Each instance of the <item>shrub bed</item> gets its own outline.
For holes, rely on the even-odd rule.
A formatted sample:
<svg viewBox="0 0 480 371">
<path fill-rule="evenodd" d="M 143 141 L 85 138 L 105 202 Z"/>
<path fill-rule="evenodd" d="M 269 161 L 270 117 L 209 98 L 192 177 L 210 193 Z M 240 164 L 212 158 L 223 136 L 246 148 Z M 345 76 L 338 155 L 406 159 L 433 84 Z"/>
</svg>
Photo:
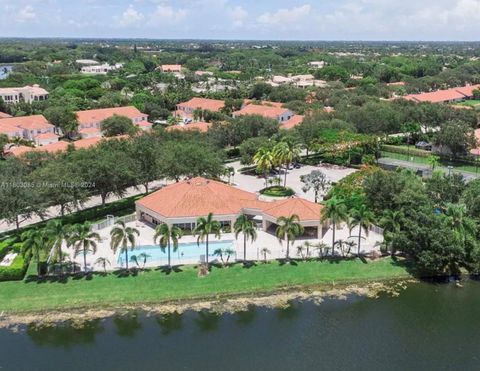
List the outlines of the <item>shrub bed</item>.
<svg viewBox="0 0 480 371">
<path fill-rule="evenodd" d="M 292 196 L 296 193 L 295 192 L 294 190 L 288 187 L 278 186 L 270 186 L 259 191 L 262 195 L 274 197 L 287 197 Z"/>
<path fill-rule="evenodd" d="M 21 243 L 15 243 L 15 239 L 8 239 L 0 243 L 0 262 L 9 252 L 15 252 L 18 254 L 15 258 L 10 266 L 0 266 L 0 281 L 22 280 L 25 274 L 27 263 L 21 254 Z"/>
</svg>

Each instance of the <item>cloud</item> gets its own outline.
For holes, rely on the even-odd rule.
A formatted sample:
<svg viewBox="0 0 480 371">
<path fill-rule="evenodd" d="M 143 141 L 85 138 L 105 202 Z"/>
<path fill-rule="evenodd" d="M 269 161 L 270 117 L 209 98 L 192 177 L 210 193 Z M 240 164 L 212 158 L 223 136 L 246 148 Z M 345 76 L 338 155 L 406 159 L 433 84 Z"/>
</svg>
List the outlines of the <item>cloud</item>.
<svg viewBox="0 0 480 371">
<path fill-rule="evenodd" d="M 34 20 L 37 17 L 33 7 L 31 5 L 27 5 L 19 9 L 19 10 L 16 17 L 16 20 L 21 23 Z"/>
<path fill-rule="evenodd" d="M 269 25 L 289 24 L 298 22 L 309 16 L 312 9 L 311 5 L 306 4 L 301 6 L 288 9 L 279 9 L 274 12 L 267 12 L 261 15 L 257 19 L 257 21 L 262 24 Z"/>
<path fill-rule="evenodd" d="M 187 15 L 187 11 L 184 9 L 176 9 L 169 5 L 161 4 L 163 5 L 158 5 L 150 17 L 149 21 L 149 25 L 160 25 L 165 23 L 170 24 L 175 24 L 180 22 L 185 19 Z"/>
<path fill-rule="evenodd" d="M 248 12 L 241 6 L 235 6 L 235 7 L 227 9 L 227 13 L 230 20 L 231 20 L 234 27 L 242 27 L 245 20 L 248 16 Z"/>
<path fill-rule="evenodd" d="M 128 5 L 130 6 L 126 9 L 118 20 L 118 24 L 123 27 L 124 27 L 136 24 L 144 19 L 144 15 L 140 12 L 135 9 L 132 5 Z"/>
</svg>

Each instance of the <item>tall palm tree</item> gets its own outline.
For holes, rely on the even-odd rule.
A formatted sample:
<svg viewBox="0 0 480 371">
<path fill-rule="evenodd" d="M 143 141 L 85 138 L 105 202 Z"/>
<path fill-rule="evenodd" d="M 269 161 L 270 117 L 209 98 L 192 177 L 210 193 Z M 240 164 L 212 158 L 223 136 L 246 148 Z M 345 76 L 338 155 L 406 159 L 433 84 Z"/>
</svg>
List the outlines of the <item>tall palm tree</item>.
<svg viewBox="0 0 480 371">
<path fill-rule="evenodd" d="M 154 243 L 157 243 L 157 240 L 159 240 L 159 245 L 163 252 L 165 251 L 165 247 L 169 248 L 168 249 L 168 267 L 171 268 L 171 244 L 173 244 L 173 248 L 174 252 L 178 250 L 178 240 L 183 236 L 183 232 L 179 227 L 175 226 L 170 227 L 167 223 L 162 223 L 155 228 L 154 238 Z"/>
<path fill-rule="evenodd" d="M 274 165 L 274 161 L 272 152 L 266 147 L 261 147 L 256 153 L 253 158 L 253 160 L 258 170 L 264 174 L 265 182 L 265 187 L 268 187 L 268 174 Z"/>
<path fill-rule="evenodd" d="M 238 239 L 238 235 L 243 232 L 244 251 L 244 255 L 243 260 L 245 264 L 246 261 L 246 251 L 247 239 L 251 239 L 252 242 L 256 240 L 257 236 L 255 224 L 253 220 L 248 218 L 245 214 L 241 214 L 236 220 L 234 224 L 235 237 Z"/>
<path fill-rule="evenodd" d="M 129 244 L 132 251 L 135 246 L 136 236 L 139 236 L 139 231 L 135 228 L 126 226 L 125 221 L 119 220 L 110 232 L 111 240 L 110 245 L 115 254 L 117 250 L 120 247 L 120 252 L 125 254 L 125 258 L 126 270 L 128 270 L 128 252 Z"/>
<path fill-rule="evenodd" d="M 62 271 L 62 267 L 64 255 L 62 248 L 64 242 L 68 244 L 70 238 L 71 232 L 71 227 L 63 225 L 62 221 L 58 220 L 51 220 L 46 224 L 45 232 L 53 251 L 52 257 L 54 262 L 55 261 L 60 264 L 60 268 Z"/>
<path fill-rule="evenodd" d="M 373 213 L 367 208 L 365 204 L 362 204 L 355 208 L 352 212 L 350 223 L 350 234 L 354 227 L 358 226 L 359 230 L 357 246 L 357 255 L 360 255 L 361 248 L 361 244 L 362 230 L 364 230 L 367 237 L 369 233 L 369 229 L 374 222 L 375 218 Z"/>
<path fill-rule="evenodd" d="M 336 255 L 335 254 L 335 232 L 337 224 L 341 223 L 348 219 L 348 215 L 346 206 L 344 200 L 334 197 L 326 202 L 321 214 L 321 221 L 323 222 L 329 219 L 332 224 L 332 256 Z"/>
<path fill-rule="evenodd" d="M 401 223 L 404 217 L 403 212 L 399 210 L 386 210 L 380 220 L 380 225 L 383 227 L 385 236 L 390 235 L 398 234 L 401 230 Z M 392 256 L 394 256 L 395 252 L 393 247 L 391 247 L 390 250 Z"/>
<path fill-rule="evenodd" d="M 75 256 L 81 253 L 83 254 L 84 266 L 84 271 L 87 271 L 86 257 L 89 252 L 96 253 L 97 247 L 97 243 L 101 241 L 99 234 L 91 231 L 91 223 L 87 222 L 83 224 L 77 224 L 72 227 L 68 242 L 68 246 L 73 246 L 75 252 Z"/>
<path fill-rule="evenodd" d="M 213 234 L 217 238 L 219 239 L 221 234 L 221 225 L 219 221 L 213 220 L 213 214 L 209 213 L 207 217 L 202 217 L 198 218 L 196 222 L 196 226 L 194 230 L 194 235 L 198 236 L 197 239 L 198 246 L 200 243 L 205 241 L 206 245 L 206 264 L 209 265 L 209 234 Z"/>
<path fill-rule="evenodd" d="M 276 144 L 273 150 L 274 157 L 278 159 L 279 163 L 284 164 L 285 168 L 284 187 L 286 187 L 287 180 L 287 176 L 289 165 L 296 159 L 297 159 L 301 151 L 301 148 L 299 144 L 292 141 L 283 141 Z"/>
<path fill-rule="evenodd" d="M 29 259 L 33 257 L 37 264 L 37 275 L 40 276 L 41 275 L 40 262 L 40 257 L 41 253 L 46 252 L 48 243 L 48 238 L 46 235 L 44 230 L 34 229 L 30 229 L 22 233 L 21 238 L 23 243 L 21 253 L 25 258 Z"/>
<path fill-rule="evenodd" d="M 297 237 L 303 234 L 304 230 L 303 226 L 299 222 L 299 217 L 295 214 L 288 217 L 283 216 L 277 219 L 277 224 L 278 226 L 276 230 L 276 236 L 281 240 L 285 239 L 287 246 L 286 255 L 286 259 L 289 260 L 289 248 L 290 242 L 294 242 Z"/>
</svg>

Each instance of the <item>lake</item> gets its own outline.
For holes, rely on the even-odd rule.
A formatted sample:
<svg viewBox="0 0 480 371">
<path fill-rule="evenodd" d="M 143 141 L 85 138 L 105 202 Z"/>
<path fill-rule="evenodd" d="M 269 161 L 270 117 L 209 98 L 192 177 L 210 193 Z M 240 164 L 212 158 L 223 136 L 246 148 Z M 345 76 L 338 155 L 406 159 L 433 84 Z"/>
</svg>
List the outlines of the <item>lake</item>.
<svg viewBox="0 0 480 371">
<path fill-rule="evenodd" d="M 284 309 L 252 308 L 248 311 L 235 314 L 217 315 L 205 312 L 166 315 L 149 317 L 140 313 L 127 316 L 93 321 L 80 328 L 69 325 L 38 329 L 23 327 L 17 332 L 0 329 L 0 370 L 246 370 L 450 370 L 480 370 L 480 282 L 466 281 L 461 289 L 453 284 L 441 284 L 413 283 L 396 298 L 384 295 L 377 299 L 351 297 L 346 300 L 330 299 L 318 305 L 309 302 L 295 303 Z"/>
</svg>

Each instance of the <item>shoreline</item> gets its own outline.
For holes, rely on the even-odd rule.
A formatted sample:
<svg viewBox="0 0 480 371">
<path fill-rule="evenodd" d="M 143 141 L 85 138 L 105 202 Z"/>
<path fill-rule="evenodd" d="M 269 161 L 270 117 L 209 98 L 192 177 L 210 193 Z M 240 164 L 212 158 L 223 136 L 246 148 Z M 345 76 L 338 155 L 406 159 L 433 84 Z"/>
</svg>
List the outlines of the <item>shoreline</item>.
<svg viewBox="0 0 480 371">
<path fill-rule="evenodd" d="M 81 327 L 84 323 L 94 320 L 105 319 L 118 315 L 126 315 L 131 312 L 140 311 L 148 316 L 155 315 L 162 315 L 176 312 L 180 314 L 189 311 L 208 311 L 220 314 L 224 314 L 245 311 L 251 306 L 261 307 L 270 309 L 287 307 L 291 301 L 305 302 L 309 301 L 318 305 L 327 299 L 345 300 L 352 295 L 369 298 L 378 298 L 381 293 L 397 297 L 410 284 L 420 282 L 412 277 L 398 277 L 381 279 L 335 283 L 327 285 L 308 285 L 275 289 L 256 292 L 250 294 L 246 293 L 225 294 L 200 297 L 192 299 L 164 300 L 166 301 L 127 304 L 97 305 L 47 310 L 4 313 L 0 313 L 0 328 L 15 331 L 21 326 L 32 325 L 40 327 L 45 326 L 54 326 L 66 323 Z"/>
</svg>

